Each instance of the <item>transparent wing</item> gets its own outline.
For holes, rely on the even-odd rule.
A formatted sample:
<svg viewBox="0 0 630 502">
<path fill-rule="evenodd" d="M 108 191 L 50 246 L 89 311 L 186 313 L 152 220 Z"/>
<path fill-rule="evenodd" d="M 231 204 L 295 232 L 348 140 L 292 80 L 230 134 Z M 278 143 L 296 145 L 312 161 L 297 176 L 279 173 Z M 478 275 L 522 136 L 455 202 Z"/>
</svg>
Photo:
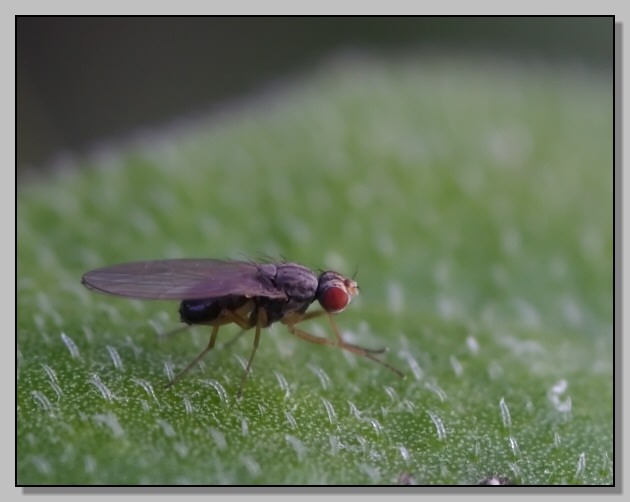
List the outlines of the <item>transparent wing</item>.
<svg viewBox="0 0 630 502">
<path fill-rule="evenodd" d="M 201 299 L 232 295 L 240 295 L 248 297 L 261 296 L 271 298 L 286 298 L 285 293 L 277 289 L 271 280 L 275 274 L 275 266 L 268 264 L 259 265 L 250 262 L 207 259 L 172 259 L 167 260 L 136 262 L 114 265 L 90 271 L 83 276 L 82 282 L 87 288 L 114 295 L 140 299 L 185 300 Z"/>
</svg>

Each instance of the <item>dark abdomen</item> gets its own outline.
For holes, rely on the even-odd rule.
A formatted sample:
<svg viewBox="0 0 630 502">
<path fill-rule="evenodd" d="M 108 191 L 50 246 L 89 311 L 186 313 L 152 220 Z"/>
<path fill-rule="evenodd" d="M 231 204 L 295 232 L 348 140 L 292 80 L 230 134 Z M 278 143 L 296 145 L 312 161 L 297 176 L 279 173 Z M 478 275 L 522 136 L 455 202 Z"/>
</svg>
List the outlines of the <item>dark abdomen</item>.
<svg viewBox="0 0 630 502">
<path fill-rule="evenodd" d="M 222 312 L 225 310 L 234 312 L 245 306 L 249 299 L 242 296 L 226 296 L 212 299 L 207 299 L 185 300 L 181 302 L 179 310 L 181 322 L 189 324 L 212 324 L 220 318 Z"/>
</svg>

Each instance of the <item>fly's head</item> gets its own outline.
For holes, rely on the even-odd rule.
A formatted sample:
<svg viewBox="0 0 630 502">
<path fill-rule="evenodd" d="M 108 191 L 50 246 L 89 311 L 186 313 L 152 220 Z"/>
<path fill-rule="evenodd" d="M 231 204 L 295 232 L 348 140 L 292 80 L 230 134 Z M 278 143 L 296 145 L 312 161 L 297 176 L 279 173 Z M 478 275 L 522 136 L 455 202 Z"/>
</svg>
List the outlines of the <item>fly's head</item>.
<svg viewBox="0 0 630 502">
<path fill-rule="evenodd" d="M 338 313 L 344 310 L 351 301 L 354 296 L 358 294 L 358 287 L 356 282 L 332 271 L 326 271 L 321 273 L 318 279 L 318 287 L 316 293 L 316 297 L 323 309 L 329 313 Z"/>
</svg>

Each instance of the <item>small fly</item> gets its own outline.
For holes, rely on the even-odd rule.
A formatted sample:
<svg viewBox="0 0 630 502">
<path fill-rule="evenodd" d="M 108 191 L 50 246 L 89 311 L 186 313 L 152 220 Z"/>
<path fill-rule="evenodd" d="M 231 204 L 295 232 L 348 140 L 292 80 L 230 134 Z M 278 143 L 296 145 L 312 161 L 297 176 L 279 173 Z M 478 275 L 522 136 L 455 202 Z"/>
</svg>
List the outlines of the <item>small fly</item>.
<svg viewBox="0 0 630 502">
<path fill-rule="evenodd" d="M 369 349 L 346 342 L 341 337 L 331 316 L 346 309 L 359 290 L 356 282 L 334 271 L 325 271 L 317 275 L 307 267 L 293 263 L 269 263 L 208 259 L 170 259 L 166 260 L 135 262 L 110 266 L 90 271 L 83 276 L 82 282 L 87 288 L 104 293 L 138 299 L 173 300 L 181 301 L 179 309 L 180 320 L 188 325 L 207 325 L 212 327 L 209 343 L 203 351 L 165 386 L 170 387 L 193 368 L 214 346 L 221 326 L 234 323 L 244 331 L 255 328 L 253 349 L 242 377 L 238 393 L 240 397 L 259 344 L 261 330 L 278 321 L 287 326 L 289 332 L 299 338 L 316 344 L 336 346 L 381 364 L 402 377 L 402 372 L 376 357 L 387 349 Z M 330 322 L 335 340 L 313 335 L 297 327 L 300 322 L 320 316 L 325 314 Z M 306 313 L 307 309 L 317 299 L 323 310 Z"/>
</svg>

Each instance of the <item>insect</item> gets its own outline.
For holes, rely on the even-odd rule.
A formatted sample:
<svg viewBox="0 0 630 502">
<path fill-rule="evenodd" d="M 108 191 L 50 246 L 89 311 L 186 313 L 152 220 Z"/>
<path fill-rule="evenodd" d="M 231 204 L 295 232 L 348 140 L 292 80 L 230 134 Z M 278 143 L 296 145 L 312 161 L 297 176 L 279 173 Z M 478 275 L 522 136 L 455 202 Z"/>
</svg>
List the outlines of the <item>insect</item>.
<svg viewBox="0 0 630 502">
<path fill-rule="evenodd" d="M 341 337 L 331 316 L 346 309 L 359 290 L 356 282 L 333 271 L 324 271 L 317 275 L 307 267 L 294 263 L 264 263 L 210 259 L 170 259 L 166 260 L 136 262 L 114 265 L 87 272 L 81 280 L 87 288 L 104 293 L 137 299 L 180 300 L 180 320 L 188 325 L 207 325 L 212 327 L 209 343 L 204 350 L 166 385 L 171 386 L 192 369 L 215 345 L 219 329 L 223 325 L 234 323 L 244 331 L 255 327 L 253 348 L 242 377 L 238 393 L 240 397 L 258 347 L 262 329 L 278 321 L 285 325 L 290 333 L 301 339 L 318 344 L 335 346 L 383 365 L 401 377 L 402 372 L 376 357 L 387 349 L 369 349 L 346 342 Z M 298 323 L 323 315 L 328 316 L 335 340 L 313 335 L 297 327 Z M 307 308 L 317 299 L 323 310 L 306 313 Z"/>
</svg>

